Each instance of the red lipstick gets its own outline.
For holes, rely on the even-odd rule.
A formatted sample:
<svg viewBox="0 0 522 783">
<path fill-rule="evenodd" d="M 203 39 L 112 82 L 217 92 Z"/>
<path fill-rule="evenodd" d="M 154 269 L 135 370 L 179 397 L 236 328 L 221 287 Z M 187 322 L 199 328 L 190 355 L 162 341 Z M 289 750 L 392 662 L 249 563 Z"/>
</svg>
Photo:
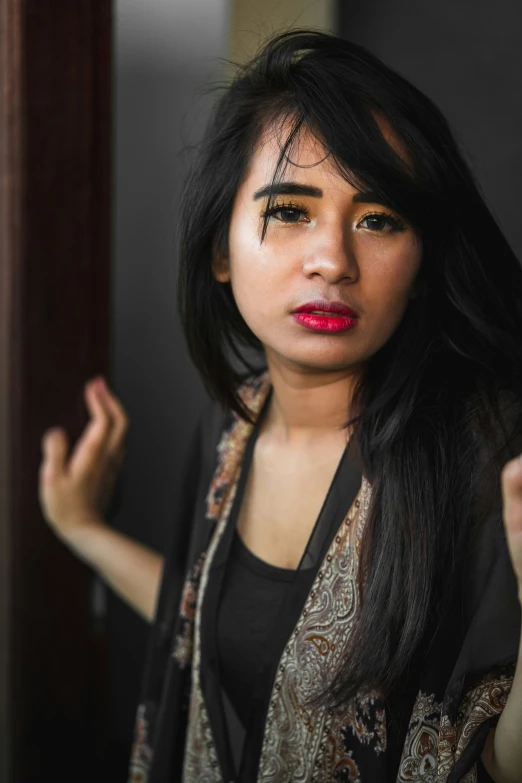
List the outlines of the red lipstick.
<svg viewBox="0 0 522 783">
<path fill-rule="evenodd" d="M 331 333 L 335 333 L 349 330 L 354 328 L 357 324 L 358 316 L 354 310 L 343 303 L 338 301 L 316 300 L 304 304 L 295 309 L 292 314 L 295 320 L 306 328 L 316 331 Z"/>
</svg>

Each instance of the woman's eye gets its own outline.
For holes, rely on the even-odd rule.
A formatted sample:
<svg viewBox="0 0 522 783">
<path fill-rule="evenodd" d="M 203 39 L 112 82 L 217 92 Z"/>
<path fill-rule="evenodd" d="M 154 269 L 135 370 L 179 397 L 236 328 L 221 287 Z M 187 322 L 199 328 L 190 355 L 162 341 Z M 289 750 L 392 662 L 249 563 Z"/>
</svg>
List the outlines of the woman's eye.
<svg viewBox="0 0 522 783">
<path fill-rule="evenodd" d="M 404 226 L 399 220 L 390 214 L 384 213 L 373 213 L 363 217 L 358 225 L 369 230 L 374 233 L 390 233 L 403 230 Z M 274 206 L 262 214 L 263 218 L 268 217 L 269 219 L 273 218 L 279 222 L 285 224 L 298 224 L 309 218 L 309 211 L 296 205 L 279 205 L 274 205 Z"/>
<path fill-rule="evenodd" d="M 303 216 L 307 219 L 308 214 L 304 209 L 292 206 L 283 206 L 274 206 L 265 213 L 262 214 L 262 217 L 268 216 L 269 218 L 274 217 L 278 222 L 287 223 L 296 223 L 303 222 L 299 219 Z"/>
<path fill-rule="evenodd" d="M 291 208 L 281 208 L 275 211 L 280 213 L 282 222 L 298 222 L 299 216 L 301 214 L 299 210 Z"/>
<path fill-rule="evenodd" d="M 386 226 L 390 226 L 390 231 L 398 231 L 403 229 L 403 225 L 399 223 L 397 219 L 390 215 L 377 213 L 375 214 L 367 215 L 358 224 L 375 232 L 383 232 Z M 363 225 L 366 221 L 366 226 Z"/>
</svg>

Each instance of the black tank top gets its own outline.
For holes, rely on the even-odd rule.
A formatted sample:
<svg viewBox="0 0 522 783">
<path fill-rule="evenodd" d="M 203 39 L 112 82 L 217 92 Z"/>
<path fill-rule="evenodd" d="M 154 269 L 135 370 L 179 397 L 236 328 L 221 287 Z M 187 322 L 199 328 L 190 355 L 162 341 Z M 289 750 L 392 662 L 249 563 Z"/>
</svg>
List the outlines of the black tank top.
<svg viewBox="0 0 522 783">
<path fill-rule="evenodd" d="M 221 682 L 243 725 L 247 725 L 250 713 L 252 688 L 259 673 L 267 662 L 266 653 L 274 619 L 295 574 L 295 570 L 277 567 L 267 563 L 256 556 L 245 546 L 236 530 L 234 536 L 224 582 L 220 609 L 218 615 L 217 634 L 220 662 Z M 292 629 L 288 628 L 288 636 Z"/>
<path fill-rule="evenodd" d="M 201 640 L 201 677 L 207 676 L 208 699 L 216 698 L 216 702 L 208 702 L 213 714 L 214 728 L 224 759 L 228 754 L 230 771 L 235 768 L 229 779 L 251 783 L 256 780 L 271 690 L 279 660 L 300 616 L 315 577 L 333 539 L 360 487 L 362 476 L 357 457 L 349 444 L 343 453 L 297 570 L 275 567 L 261 560 L 246 548 L 236 531 L 237 519 L 252 461 L 255 444 L 270 398 L 269 393 L 244 454 L 237 489 L 224 532 L 213 560 L 203 602 Z M 221 694 L 211 688 L 217 682 Z"/>
</svg>

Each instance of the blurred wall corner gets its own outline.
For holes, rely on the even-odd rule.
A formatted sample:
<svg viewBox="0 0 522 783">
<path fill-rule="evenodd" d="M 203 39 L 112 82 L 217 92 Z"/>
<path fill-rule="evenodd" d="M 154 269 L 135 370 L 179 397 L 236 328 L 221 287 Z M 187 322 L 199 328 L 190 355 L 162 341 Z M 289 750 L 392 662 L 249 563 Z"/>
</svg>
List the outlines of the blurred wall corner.
<svg viewBox="0 0 522 783">
<path fill-rule="evenodd" d="M 191 147 L 200 138 L 215 94 L 207 88 L 220 78 L 220 58 L 226 55 L 226 37 L 229 24 L 228 0 L 116 0 L 114 7 L 114 159 L 113 285 L 111 311 L 111 382 L 127 411 L 130 423 L 123 469 L 119 508 L 111 520 L 116 528 L 160 552 L 166 551 L 186 450 L 196 419 L 208 397 L 188 355 L 177 312 L 177 261 L 176 230 L 182 184 L 191 160 Z M 110 591 L 106 591 L 109 644 L 109 668 L 107 769 L 111 769 L 110 783 L 124 782 L 126 778 L 150 626 Z"/>
</svg>

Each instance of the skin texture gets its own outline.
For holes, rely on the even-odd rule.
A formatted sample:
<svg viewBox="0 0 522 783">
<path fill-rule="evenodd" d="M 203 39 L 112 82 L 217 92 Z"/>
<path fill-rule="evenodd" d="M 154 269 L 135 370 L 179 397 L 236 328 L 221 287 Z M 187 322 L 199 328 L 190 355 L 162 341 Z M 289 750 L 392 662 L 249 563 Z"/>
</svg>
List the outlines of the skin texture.
<svg viewBox="0 0 522 783">
<path fill-rule="evenodd" d="M 323 147 L 309 132 L 303 133 L 298 148 L 293 151 L 283 179 L 321 188 L 323 196 L 277 196 L 276 205 L 292 205 L 272 215 L 264 241 L 261 245 L 262 214 L 268 198 L 254 199 L 254 192 L 270 183 L 280 150 L 280 132 L 270 127 L 262 135 L 252 157 L 249 170 L 236 195 L 231 218 L 228 257 L 216 256 L 212 270 L 217 281 L 230 282 L 237 306 L 249 327 L 263 344 L 275 393 L 263 427 L 276 441 L 301 447 L 335 436 L 347 418 L 352 384 L 371 356 L 387 342 L 399 324 L 410 299 L 415 295 L 414 285 L 422 255 L 422 242 L 402 217 L 378 203 L 355 203 L 352 198 L 358 191 L 341 177 Z M 312 332 L 293 320 L 292 311 L 302 303 L 318 298 L 339 300 L 353 308 L 360 316 L 355 330 L 333 334 Z M 382 117 L 378 123 L 390 144 L 407 160 L 407 153 Z M 383 214 L 390 213 L 404 225 L 403 231 L 396 231 Z"/>
</svg>

